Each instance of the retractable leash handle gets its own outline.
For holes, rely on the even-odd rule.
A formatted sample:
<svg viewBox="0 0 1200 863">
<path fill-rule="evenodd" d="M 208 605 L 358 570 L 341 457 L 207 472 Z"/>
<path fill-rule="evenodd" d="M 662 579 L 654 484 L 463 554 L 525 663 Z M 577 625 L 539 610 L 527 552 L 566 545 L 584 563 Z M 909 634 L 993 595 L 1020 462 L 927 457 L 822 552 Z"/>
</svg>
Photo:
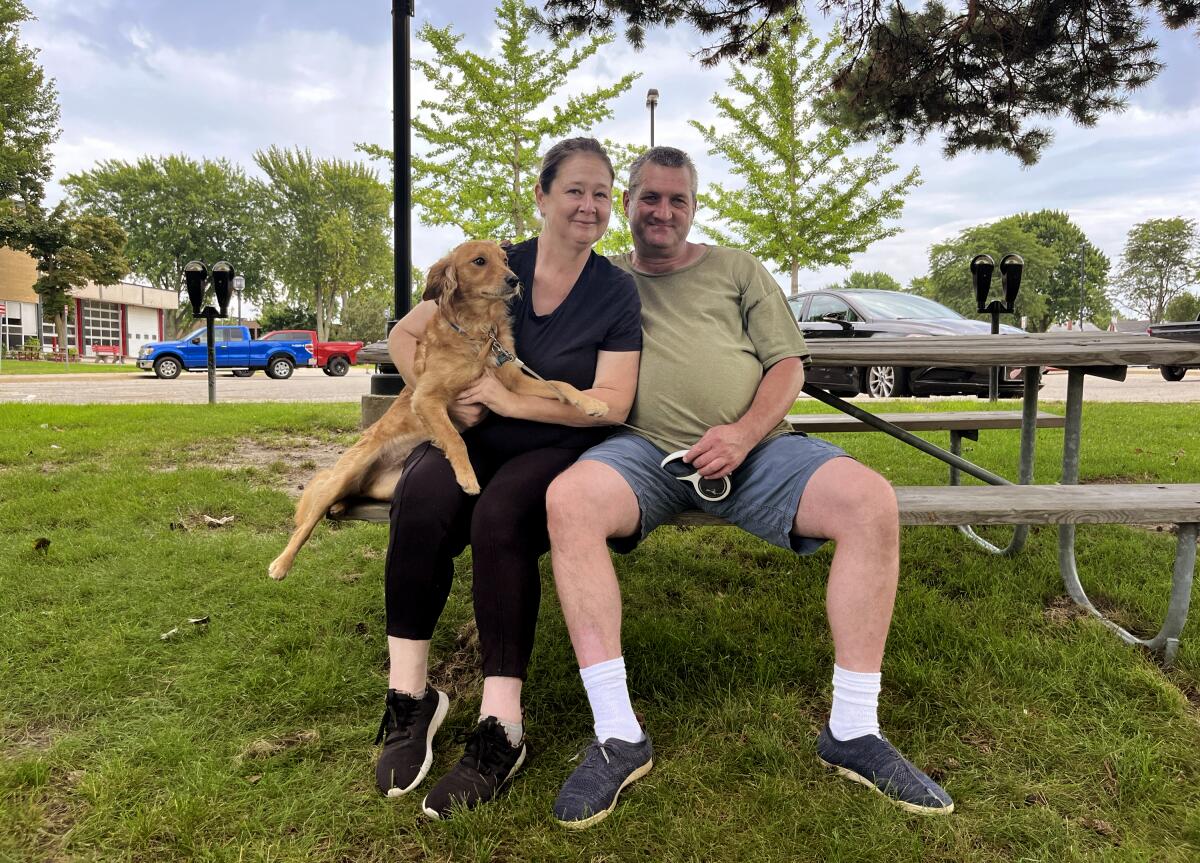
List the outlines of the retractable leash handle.
<svg viewBox="0 0 1200 863">
<path fill-rule="evenodd" d="M 695 467 L 683 461 L 689 450 L 680 450 L 665 457 L 659 465 L 670 475 L 681 481 L 689 483 L 693 486 L 700 497 L 709 502 L 718 502 L 728 497 L 732 489 L 732 484 L 729 475 L 718 478 L 704 478 Z"/>
</svg>

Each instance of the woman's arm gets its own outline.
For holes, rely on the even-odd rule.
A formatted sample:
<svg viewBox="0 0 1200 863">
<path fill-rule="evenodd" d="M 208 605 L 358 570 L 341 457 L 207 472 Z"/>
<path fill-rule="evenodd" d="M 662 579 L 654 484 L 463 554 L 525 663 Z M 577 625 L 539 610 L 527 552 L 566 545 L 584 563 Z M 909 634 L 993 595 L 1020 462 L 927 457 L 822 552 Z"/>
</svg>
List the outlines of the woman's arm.
<svg viewBox="0 0 1200 863">
<path fill-rule="evenodd" d="M 392 329 L 388 337 L 388 350 L 393 363 L 406 382 L 410 384 L 416 381 L 414 366 L 417 345 L 422 339 L 427 324 L 437 312 L 437 302 L 428 300 L 420 303 L 408 312 Z"/>
<path fill-rule="evenodd" d="M 473 384 L 459 396 L 459 403 L 480 403 L 499 415 L 567 426 L 578 427 L 611 425 L 626 419 L 632 406 L 637 384 L 640 351 L 598 351 L 596 373 L 592 387 L 583 392 L 609 404 L 609 413 L 603 418 L 587 416 L 573 406 L 551 399 L 513 394 L 490 375 Z"/>
</svg>

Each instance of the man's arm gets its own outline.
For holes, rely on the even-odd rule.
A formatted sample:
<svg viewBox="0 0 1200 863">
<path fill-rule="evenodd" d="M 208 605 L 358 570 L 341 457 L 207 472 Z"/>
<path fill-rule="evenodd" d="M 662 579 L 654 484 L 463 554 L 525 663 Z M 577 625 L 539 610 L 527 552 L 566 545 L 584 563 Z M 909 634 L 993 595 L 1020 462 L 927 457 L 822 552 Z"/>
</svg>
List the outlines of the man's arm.
<svg viewBox="0 0 1200 863">
<path fill-rule="evenodd" d="M 736 423 L 716 426 L 708 430 L 683 460 L 695 466 L 703 477 L 718 478 L 728 475 L 740 465 L 748 453 L 772 431 L 789 412 L 804 382 L 803 361 L 797 357 L 787 357 L 774 364 L 762 378 L 750 407 Z"/>
</svg>

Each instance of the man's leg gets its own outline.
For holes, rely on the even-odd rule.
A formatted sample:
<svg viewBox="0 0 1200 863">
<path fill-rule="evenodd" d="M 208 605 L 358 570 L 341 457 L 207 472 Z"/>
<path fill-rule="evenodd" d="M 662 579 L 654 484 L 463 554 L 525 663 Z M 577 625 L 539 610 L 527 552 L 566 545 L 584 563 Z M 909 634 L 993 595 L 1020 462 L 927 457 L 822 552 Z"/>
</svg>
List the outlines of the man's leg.
<svg viewBox="0 0 1200 863">
<path fill-rule="evenodd" d="M 588 692 L 598 725 L 597 738 L 606 740 L 605 726 L 625 726 L 625 738 L 633 742 L 641 737 L 633 718 L 623 674 L 607 673 L 621 659 L 621 594 L 606 541 L 609 537 L 633 535 L 639 528 L 640 507 L 632 488 L 615 469 L 599 461 L 581 461 L 555 479 L 547 493 L 547 517 L 555 585 L 582 675 L 586 683 L 591 668 L 601 668 L 601 692 Z"/>
<path fill-rule="evenodd" d="M 793 532 L 801 536 L 828 538 L 836 543 L 827 589 L 827 610 L 838 666 L 854 672 L 879 673 L 891 619 L 899 572 L 899 523 L 895 492 L 885 478 L 850 458 L 836 458 L 818 468 L 805 487 L 793 525 Z"/>
<path fill-rule="evenodd" d="M 874 788 L 908 811 L 940 814 L 953 812 L 953 801 L 936 783 L 900 755 L 879 731 L 877 711 L 883 653 L 892 615 L 899 570 L 899 521 L 895 492 L 884 478 L 852 459 L 836 458 L 817 468 L 805 487 L 793 525 L 793 532 L 800 536 L 827 538 L 837 542 L 827 586 L 827 611 L 835 652 L 831 722 L 818 738 L 817 751 L 822 761 L 848 778 Z"/>
<path fill-rule="evenodd" d="M 559 476 L 547 491 L 547 515 L 556 588 L 593 713 L 596 737 L 581 765 L 568 777 L 553 806 L 556 819 L 565 827 L 581 830 L 605 818 L 615 807 L 621 789 L 647 773 L 652 765 L 652 747 L 632 711 L 621 651 L 621 595 L 607 544 L 608 538 L 634 535 L 640 529 L 640 507 L 636 494 L 619 471 L 599 461 L 583 460 Z"/>
</svg>

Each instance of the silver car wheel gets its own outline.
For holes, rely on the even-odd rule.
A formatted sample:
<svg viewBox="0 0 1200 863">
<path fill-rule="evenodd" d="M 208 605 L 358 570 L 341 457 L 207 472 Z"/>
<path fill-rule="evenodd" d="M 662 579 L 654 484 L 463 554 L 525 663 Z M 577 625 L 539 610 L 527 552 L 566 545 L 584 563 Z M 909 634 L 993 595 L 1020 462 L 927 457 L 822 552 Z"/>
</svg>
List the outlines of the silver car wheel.
<svg viewBox="0 0 1200 863">
<path fill-rule="evenodd" d="M 889 398 L 894 395 L 896 388 L 896 371 L 894 367 L 882 366 L 873 366 L 868 369 L 867 391 L 871 398 Z"/>
</svg>

